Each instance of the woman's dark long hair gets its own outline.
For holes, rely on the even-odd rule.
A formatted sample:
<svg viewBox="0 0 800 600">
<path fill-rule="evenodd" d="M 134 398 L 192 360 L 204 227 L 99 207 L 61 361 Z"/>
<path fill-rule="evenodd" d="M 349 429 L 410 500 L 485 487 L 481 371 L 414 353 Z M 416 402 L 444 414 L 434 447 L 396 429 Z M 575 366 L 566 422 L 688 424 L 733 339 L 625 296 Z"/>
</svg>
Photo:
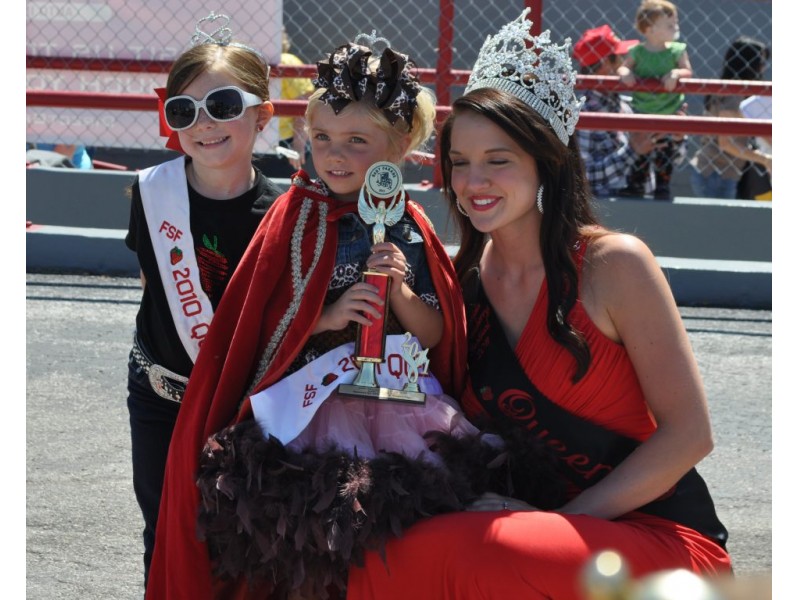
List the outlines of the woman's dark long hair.
<svg viewBox="0 0 800 600">
<path fill-rule="evenodd" d="M 570 146 L 566 148 L 543 118 L 526 104 L 510 94 L 494 89 L 477 89 L 459 98 L 453 104 L 451 113 L 443 125 L 440 137 L 440 153 L 444 192 L 450 205 L 452 217 L 458 225 L 460 234 L 460 247 L 454 260 L 457 273 L 463 286 L 471 269 L 478 265 L 487 237 L 474 228 L 470 220 L 456 210 L 456 194 L 452 187 L 452 161 L 449 156 L 453 123 L 461 113 L 471 112 L 485 117 L 499 127 L 536 161 L 540 181 L 544 186 L 543 211 L 540 240 L 548 289 L 547 327 L 552 338 L 574 355 L 577 365 L 573 381 L 577 381 L 586 373 L 590 360 L 590 353 L 584 337 L 569 324 L 567 317 L 578 299 L 578 272 L 573 256 L 573 249 L 577 241 L 587 236 L 600 235 L 600 230 L 595 231 L 598 222 L 592 211 L 584 167 L 574 136 L 570 141 Z"/>
<path fill-rule="evenodd" d="M 725 53 L 723 67 L 720 78 L 726 80 L 759 81 L 763 79 L 763 70 L 766 62 L 770 57 L 770 49 L 766 44 L 747 36 L 739 36 L 732 43 Z M 713 95 L 706 95 L 705 104 L 707 110 L 712 102 Z"/>
<path fill-rule="evenodd" d="M 747 36 L 739 36 L 731 45 L 725 55 L 721 79 L 748 80 L 762 80 L 764 64 L 770 57 L 770 51 L 766 44 Z"/>
</svg>

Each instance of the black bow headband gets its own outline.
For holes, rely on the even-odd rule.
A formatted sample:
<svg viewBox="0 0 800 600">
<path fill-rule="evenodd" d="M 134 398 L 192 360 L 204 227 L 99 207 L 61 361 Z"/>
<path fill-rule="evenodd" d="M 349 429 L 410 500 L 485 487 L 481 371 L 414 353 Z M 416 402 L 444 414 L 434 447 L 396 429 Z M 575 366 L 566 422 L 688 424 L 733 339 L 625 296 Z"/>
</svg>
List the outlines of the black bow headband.
<svg viewBox="0 0 800 600">
<path fill-rule="evenodd" d="M 349 43 L 337 48 L 326 61 L 317 62 L 318 76 L 313 82 L 316 88 L 326 88 L 326 92 L 321 96 L 320 100 L 331 107 L 337 115 L 351 101 L 368 100 L 383 112 L 393 126 L 399 118 L 403 118 L 411 129 L 417 96 L 422 88 L 411 70 L 414 65 L 407 56 L 396 52 L 387 47 L 381 52 L 377 68 L 373 70 L 371 63 L 375 63 L 373 51 L 364 46 Z"/>
</svg>

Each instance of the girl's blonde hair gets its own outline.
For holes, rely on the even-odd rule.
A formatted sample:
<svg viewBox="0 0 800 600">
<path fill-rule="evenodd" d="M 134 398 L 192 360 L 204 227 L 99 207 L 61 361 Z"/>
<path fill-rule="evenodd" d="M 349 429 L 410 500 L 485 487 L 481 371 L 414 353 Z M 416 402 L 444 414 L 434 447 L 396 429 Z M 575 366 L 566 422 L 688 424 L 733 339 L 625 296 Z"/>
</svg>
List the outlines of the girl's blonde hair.
<svg viewBox="0 0 800 600">
<path fill-rule="evenodd" d="M 398 119 L 394 125 L 390 122 L 383 110 L 378 108 L 371 102 L 366 100 L 352 101 L 342 110 L 348 110 L 353 105 L 357 105 L 371 121 L 381 129 L 388 136 L 391 148 L 394 153 L 399 155 L 404 139 L 408 139 L 408 146 L 400 158 L 404 158 L 414 151 L 424 149 L 435 127 L 436 111 L 435 95 L 430 89 L 422 87 L 417 95 L 410 130 L 405 119 Z M 320 105 L 324 105 L 320 98 L 326 93 L 326 88 L 318 88 L 309 98 L 305 115 L 307 128 L 309 121 Z"/>
</svg>

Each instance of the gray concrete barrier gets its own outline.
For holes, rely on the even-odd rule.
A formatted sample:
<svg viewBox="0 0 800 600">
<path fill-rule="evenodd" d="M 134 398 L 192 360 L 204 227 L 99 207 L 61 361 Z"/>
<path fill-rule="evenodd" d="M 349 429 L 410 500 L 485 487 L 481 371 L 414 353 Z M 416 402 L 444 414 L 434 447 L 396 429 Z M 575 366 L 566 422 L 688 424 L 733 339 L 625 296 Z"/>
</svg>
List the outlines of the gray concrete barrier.
<svg viewBox="0 0 800 600">
<path fill-rule="evenodd" d="M 670 202 L 627 199 L 598 200 L 595 204 L 598 217 L 606 227 L 638 235 L 652 249 L 668 279 L 677 302 L 683 305 L 772 309 L 772 202 L 699 199 L 680 197 Z M 131 207 L 127 191 L 136 172 L 97 171 L 45 168 L 27 168 L 27 195 L 26 218 L 31 224 L 27 229 L 26 264 L 28 272 L 60 272 L 94 274 L 134 275 L 139 272 L 135 257 L 123 244 Z M 428 185 L 413 183 L 406 186 L 413 199 L 422 204 L 443 241 L 453 247 L 459 242 L 440 191 Z M 285 179 L 275 179 L 276 183 L 285 189 L 290 183 Z"/>
</svg>

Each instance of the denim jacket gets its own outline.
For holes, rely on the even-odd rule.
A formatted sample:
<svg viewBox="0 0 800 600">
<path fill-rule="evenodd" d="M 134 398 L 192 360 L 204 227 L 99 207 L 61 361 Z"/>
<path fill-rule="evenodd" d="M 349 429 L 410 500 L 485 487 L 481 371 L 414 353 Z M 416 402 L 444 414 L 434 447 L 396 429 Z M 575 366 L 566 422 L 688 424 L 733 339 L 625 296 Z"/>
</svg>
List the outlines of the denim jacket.
<svg viewBox="0 0 800 600">
<path fill-rule="evenodd" d="M 338 226 L 338 243 L 336 263 L 326 303 L 333 301 L 358 280 L 365 269 L 372 245 L 372 225 L 366 225 L 355 213 L 347 213 L 340 218 Z M 399 222 L 386 228 L 386 241 L 395 244 L 404 254 L 409 267 L 405 282 L 424 302 L 437 308 L 439 306 L 426 258 L 423 238 L 417 226 L 408 214 L 404 213 Z"/>
</svg>

